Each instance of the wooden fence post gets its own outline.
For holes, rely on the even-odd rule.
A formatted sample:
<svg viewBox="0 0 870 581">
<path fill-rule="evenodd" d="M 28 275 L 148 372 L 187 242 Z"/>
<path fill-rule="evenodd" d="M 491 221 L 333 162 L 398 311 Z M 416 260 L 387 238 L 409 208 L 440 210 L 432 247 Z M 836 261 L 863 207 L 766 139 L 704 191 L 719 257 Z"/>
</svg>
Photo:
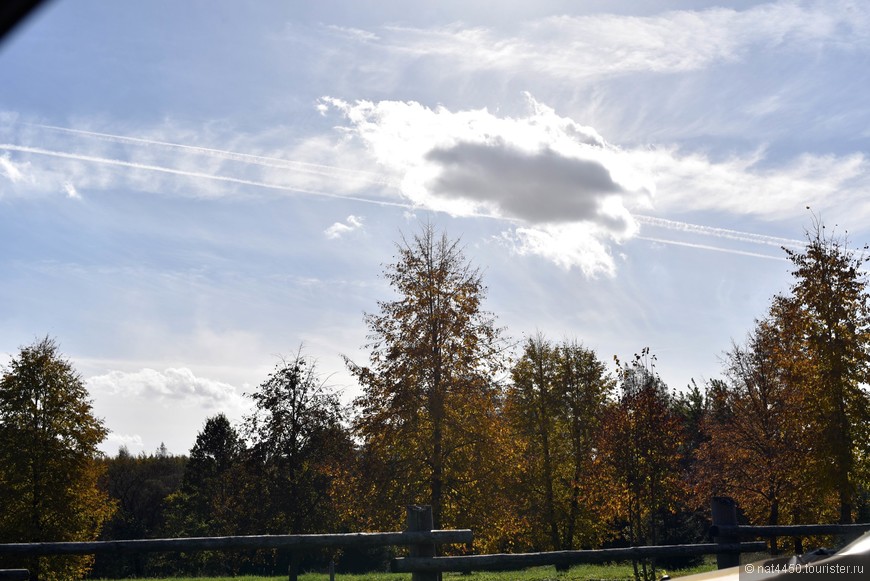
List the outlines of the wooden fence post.
<svg viewBox="0 0 870 581">
<path fill-rule="evenodd" d="M 298 550 L 292 550 L 290 554 L 290 559 L 288 567 L 288 577 L 289 581 L 298 581 L 299 566 L 301 558 L 300 554 Z"/>
<path fill-rule="evenodd" d="M 736 503 L 731 497 L 713 497 L 711 501 L 712 517 L 712 522 L 713 526 L 738 526 L 737 518 Z M 740 562 L 740 553 L 717 553 L 717 569 L 724 569 L 739 566 Z M 716 543 L 720 545 L 739 543 L 740 539 L 739 535 L 719 533 L 715 540 Z"/>
<path fill-rule="evenodd" d="M 407 508 L 407 531 L 431 531 L 433 526 L 433 518 L 432 507 L 428 505 L 420 506 L 410 504 Z M 409 546 L 409 557 L 436 557 L 435 543 L 426 543 Z M 439 572 L 412 572 L 411 581 L 440 581 L 441 576 Z"/>
</svg>

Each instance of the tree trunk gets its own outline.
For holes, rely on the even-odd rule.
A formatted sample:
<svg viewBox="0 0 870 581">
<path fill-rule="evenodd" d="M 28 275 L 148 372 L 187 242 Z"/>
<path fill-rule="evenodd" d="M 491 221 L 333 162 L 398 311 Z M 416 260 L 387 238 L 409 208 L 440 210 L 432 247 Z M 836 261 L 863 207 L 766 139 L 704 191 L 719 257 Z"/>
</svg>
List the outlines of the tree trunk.
<svg viewBox="0 0 870 581">
<path fill-rule="evenodd" d="M 580 490 L 579 483 L 579 479 L 581 475 L 581 464 L 579 459 L 575 459 L 575 463 L 571 491 L 571 500 L 568 520 L 565 535 L 563 539 L 563 550 L 574 550 L 573 546 L 575 533 L 576 523 L 579 516 L 579 496 Z"/>
<path fill-rule="evenodd" d="M 549 444 L 549 435 L 546 428 L 546 423 L 543 423 L 541 431 L 544 476 L 545 482 L 545 505 L 546 517 L 550 531 L 552 550 L 557 551 L 560 547 L 560 541 L 558 528 L 555 514 L 553 480 L 553 473 L 552 462 Z M 544 419 L 542 416 L 542 423 Z"/>
<path fill-rule="evenodd" d="M 442 448 L 443 444 L 442 439 L 442 429 L 439 420 L 433 430 L 433 462 L 430 492 L 433 517 L 433 525 L 434 529 L 441 529 L 442 511 L 443 477 Z"/>
<path fill-rule="evenodd" d="M 778 525 L 778 518 L 779 504 L 778 499 L 774 498 L 772 501 L 768 521 L 768 525 Z M 770 537 L 770 546 L 771 554 L 774 555 L 778 554 L 778 542 L 777 537 Z"/>
<path fill-rule="evenodd" d="M 431 415 L 433 423 L 432 444 L 432 459 L 430 489 L 430 500 L 433 517 L 433 529 L 442 529 L 443 466 L 443 431 L 444 409 L 443 399 L 437 388 L 431 397 Z"/>
</svg>

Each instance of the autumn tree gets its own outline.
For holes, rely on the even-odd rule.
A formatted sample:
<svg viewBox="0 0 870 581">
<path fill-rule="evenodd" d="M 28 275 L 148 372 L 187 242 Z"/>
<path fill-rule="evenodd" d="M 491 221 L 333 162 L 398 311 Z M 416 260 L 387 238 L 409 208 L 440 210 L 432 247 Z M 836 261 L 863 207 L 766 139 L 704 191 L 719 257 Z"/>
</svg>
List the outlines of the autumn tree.
<svg viewBox="0 0 870 581">
<path fill-rule="evenodd" d="M 505 414 L 515 430 L 524 450 L 519 496 L 526 500 L 522 515 L 539 531 L 547 533 L 550 550 L 569 550 L 578 545 L 593 545 L 600 530 L 599 519 L 592 505 L 594 496 L 590 487 L 596 435 L 604 402 L 613 385 L 604 365 L 593 351 L 574 341 L 565 341 L 555 344 L 538 335 L 527 340 L 521 356 L 511 369 L 511 383 L 507 390 Z"/>
<path fill-rule="evenodd" d="M 646 348 L 630 362 L 619 366 L 619 390 L 616 401 L 608 407 L 603 419 L 599 442 L 599 466 L 604 476 L 610 499 L 608 507 L 615 521 L 624 523 L 623 537 L 630 545 L 654 545 L 660 542 L 664 519 L 686 495 L 685 484 L 681 470 L 681 443 L 685 437 L 682 424 L 672 405 L 672 396 L 654 368 L 655 357 Z M 634 561 L 635 578 L 647 581 L 655 579 L 655 563 Z"/>
<path fill-rule="evenodd" d="M 701 488 L 706 496 L 725 495 L 735 498 L 752 522 L 768 524 L 796 524 L 802 520 L 822 519 L 819 509 L 822 502 L 813 489 L 813 479 L 807 476 L 817 457 L 818 441 L 805 422 L 811 401 L 807 401 L 803 386 L 813 377 L 813 365 L 804 352 L 799 320 L 791 302 L 775 299 L 768 317 L 759 320 L 743 344 L 735 344 L 725 355 L 725 380 L 711 384 L 710 398 L 716 402 L 715 412 L 708 415 L 703 424 L 707 438 L 698 451 Z"/>
<path fill-rule="evenodd" d="M 856 479 L 862 457 L 866 459 L 870 442 L 870 400 L 866 387 L 870 377 L 870 307 L 867 275 L 863 267 L 870 259 L 866 254 L 866 247 L 861 251 L 849 250 L 847 238 L 827 234 L 824 226 L 817 220 L 812 230 L 807 232 L 807 246 L 801 251 L 785 250 L 794 267 L 793 274 L 795 281 L 786 300 L 793 304 L 804 322 L 802 335 L 807 357 L 815 366 L 815 378 L 804 385 L 808 398 L 814 401 L 814 407 L 803 411 L 810 414 L 817 433 L 819 446 L 816 453 L 827 461 L 816 477 L 838 495 L 840 523 L 850 523 L 855 505 L 857 484 Z"/>
<path fill-rule="evenodd" d="M 733 495 L 753 521 L 780 524 L 834 520 L 851 522 L 858 487 L 866 484 L 866 460 L 870 443 L 870 400 L 866 389 L 870 360 L 870 309 L 868 303 L 867 278 L 862 269 L 867 260 L 862 251 L 849 250 L 846 239 L 827 234 L 823 225 L 816 220 L 803 251 L 786 250 L 795 280 L 788 294 L 774 296 L 768 315 L 759 321 L 743 345 L 734 345 L 725 357 L 725 381 L 714 384 L 709 394 L 715 406 L 705 423 L 709 441 L 700 450 L 700 472 L 710 493 Z"/>
<path fill-rule="evenodd" d="M 97 485 L 102 468 L 97 447 L 108 434 L 103 422 L 94 416 L 85 385 L 69 361 L 62 356 L 55 341 L 47 337 L 21 349 L 4 370 L 0 384 L 0 522 L 0 542 L 87 541 L 96 539 L 103 523 L 113 513 L 114 505 Z M 33 558 L 28 566 L 34 579 L 45 580 L 81 578 L 90 567 L 91 557 Z"/>
<path fill-rule="evenodd" d="M 369 363 L 366 367 L 347 360 L 348 368 L 362 386 L 363 393 L 356 401 L 356 432 L 362 440 L 371 496 L 380 517 L 373 524 L 380 526 L 398 526 L 403 504 L 424 503 L 432 505 L 435 528 L 469 523 L 479 506 L 472 498 L 482 499 L 486 488 L 497 484 L 494 473 L 498 456 L 492 449 L 499 437 L 498 407 L 500 392 L 495 379 L 503 369 L 501 340 L 492 315 L 481 308 L 486 292 L 479 270 L 468 263 L 458 240 L 451 240 L 428 225 L 410 241 L 402 238 L 396 261 L 386 267 L 385 276 L 398 298 L 379 302 L 379 313 L 367 314 Z"/>
</svg>

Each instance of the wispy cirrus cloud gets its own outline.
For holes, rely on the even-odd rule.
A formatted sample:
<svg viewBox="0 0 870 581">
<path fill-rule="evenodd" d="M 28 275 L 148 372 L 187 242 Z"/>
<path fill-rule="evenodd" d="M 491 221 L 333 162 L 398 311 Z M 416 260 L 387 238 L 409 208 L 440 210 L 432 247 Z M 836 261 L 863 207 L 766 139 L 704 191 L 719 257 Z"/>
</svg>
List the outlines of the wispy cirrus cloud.
<svg viewBox="0 0 870 581">
<path fill-rule="evenodd" d="M 296 173 L 341 180 L 355 184 L 364 183 L 379 185 L 390 185 L 383 176 L 375 172 L 271 156 L 257 155 L 227 150 L 146 138 L 127 136 L 48 125 L 35 124 L 34 127 L 64 134 L 84 137 L 121 145 L 131 145 L 186 152 L 214 159 L 240 162 L 246 164 L 281 170 L 291 170 Z"/>
<path fill-rule="evenodd" d="M 718 62 L 734 62 L 745 58 L 752 48 L 782 48 L 804 52 L 813 51 L 825 46 L 850 47 L 856 50 L 866 50 L 869 35 L 870 9 L 862 4 L 845 0 L 829 2 L 804 2 L 784 1 L 757 5 L 748 9 L 714 8 L 700 11 L 676 10 L 650 16 L 628 16 L 615 14 L 563 15 L 531 20 L 514 33 L 507 35 L 488 27 L 457 24 L 436 28 L 387 26 L 375 32 L 359 31 L 345 37 L 377 45 L 394 52 L 449 60 L 462 70 L 532 70 L 561 78 L 584 79 L 641 72 L 676 73 L 697 70 Z"/>
<path fill-rule="evenodd" d="M 763 150 L 716 160 L 704 153 L 683 151 L 675 147 L 632 151 L 631 158 L 638 168 L 655 175 L 657 210 L 666 213 L 680 213 L 704 211 L 725 212 L 736 215 L 750 215 L 765 219 L 792 217 L 803 214 L 807 205 L 823 210 L 842 213 L 847 208 L 849 217 L 863 219 L 870 215 L 870 202 L 862 195 L 870 186 L 870 164 L 863 153 L 854 153 L 840 156 L 827 154 L 804 154 L 777 164 L 768 164 Z"/>
<path fill-rule="evenodd" d="M 801 248 L 805 245 L 805 241 L 794 239 L 777 237 L 735 230 L 688 223 L 656 217 L 635 214 L 635 218 L 641 225 L 694 234 L 698 234 L 709 237 L 761 245 L 777 247 Z"/>
<path fill-rule="evenodd" d="M 848 74 L 845 63 L 854 58 L 865 58 L 870 44 L 870 6 L 850 0 L 786 1 L 759 3 L 751 7 L 672 10 L 642 16 L 608 13 L 565 14 L 529 19 L 514 27 L 457 23 L 427 27 L 390 25 L 372 28 L 369 35 L 338 35 L 328 64 L 349 84 L 329 92 L 347 98 L 389 94 L 388 87 L 405 98 L 426 102 L 432 95 L 453 107 L 469 103 L 516 110 L 511 102 L 518 90 L 533 88 L 538 97 L 607 134 L 610 143 L 658 143 L 689 139 L 713 142 L 716 136 L 742 141 L 752 148 L 760 141 L 782 140 L 792 145 L 795 131 L 830 136 L 868 125 L 868 114 L 860 99 L 862 87 Z M 362 60 L 367 68 L 363 87 L 356 67 Z M 835 114 L 815 114 L 833 106 L 840 110 Z"/>
<path fill-rule="evenodd" d="M 393 205 L 389 201 L 358 197 L 351 195 L 313 189 L 280 182 L 249 179 L 232 175 L 223 175 L 164 165 L 147 164 L 136 161 L 88 155 L 66 151 L 52 150 L 43 148 L 4 143 L 0 143 L 0 150 L 22 153 L 31 155 L 58 158 L 93 166 L 103 166 L 121 168 L 141 172 L 140 177 L 129 173 L 112 179 L 103 177 L 99 188 L 104 189 L 110 184 L 122 181 L 157 191 L 161 190 L 155 185 L 147 185 L 149 174 L 167 174 L 191 180 L 245 186 L 320 197 L 328 197 L 359 201 L 384 205 Z M 63 189 L 69 196 L 68 180 L 58 181 L 61 176 L 41 174 L 39 179 L 33 179 L 35 183 L 41 181 L 43 188 Z M 194 196 L 217 196 L 226 194 L 216 194 L 202 188 L 196 188 Z M 81 181 L 92 183 L 82 172 L 67 170 L 80 176 Z"/>
<path fill-rule="evenodd" d="M 566 269 L 577 268 L 589 276 L 614 274 L 613 249 L 639 233 L 639 221 L 633 214 L 681 215 L 709 211 L 769 219 L 802 215 L 807 204 L 818 210 L 849 207 L 850 219 L 870 217 L 870 203 L 858 195 L 870 186 L 870 165 L 863 154 L 832 155 L 804 154 L 784 162 L 770 163 L 762 146 L 749 153 L 716 158 L 706 153 L 671 146 L 623 148 L 609 143 L 596 129 L 562 115 L 528 95 L 526 114 L 507 116 L 481 109 L 453 110 L 407 101 L 351 102 L 327 97 L 316 105 L 326 115 L 340 113 L 344 122 L 333 135 L 315 135 L 293 149 L 302 159 L 255 154 L 185 143 L 157 131 L 143 132 L 149 137 L 134 137 L 82 129 L 32 124 L 20 143 L 0 143 L 0 173 L 11 185 L 3 193 L 17 189 L 62 192 L 78 200 L 81 191 L 115 189 L 119 186 L 186 195 L 221 197 L 235 192 L 214 187 L 239 188 L 239 196 L 255 191 L 322 197 L 499 219 L 509 224 L 503 238 L 517 253 L 540 256 Z M 334 238 L 360 227 L 357 216 L 326 228 L 324 235 Z M 50 164 L 40 163 L 44 159 L 60 160 Z"/>
<path fill-rule="evenodd" d="M 0 179 L 5 177 L 11 184 L 0 195 L 46 194 L 69 193 L 69 184 L 74 184 L 76 191 L 116 191 L 120 189 L 199 198 L 241 197 L 252 195 L 284 194 L 353 199 L 368 203 L 390 204 L 390 185 L 384 175 L 364 170 L 358 154 L 352 159 L 343 159 L 333 139 L 315 135 L 297 142 L 295 146 L 274 149 L 276 137 L 271 129 L 254 135 L 239 135 L 225 130 L 197 132 L 182 126 L 140 127 L 135 137 L 76 127 L 69 128 L 25 122 L 17 117 L 0 127 Z M 221 141 L 239 144 L 242 151 L 203 145 Z M 244 150 L 261 151 L 265 153 L 248 153 Z"/>
</svg>

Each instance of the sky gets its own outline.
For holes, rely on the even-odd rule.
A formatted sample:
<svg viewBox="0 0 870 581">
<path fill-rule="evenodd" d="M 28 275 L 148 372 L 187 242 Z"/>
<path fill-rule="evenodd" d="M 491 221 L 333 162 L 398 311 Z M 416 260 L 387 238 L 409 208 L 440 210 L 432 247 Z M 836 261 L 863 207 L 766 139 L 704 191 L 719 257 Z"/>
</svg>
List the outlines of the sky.
<svg viewBox="0 0 870 581">
<path fill-rule="evenodd" d="M 350 402 L 360 392 L 343 361 L 367 362 L 365 315 L 395 296 L 383 275 L 401 241 L 428 223 L 462 241 L 466 258 L 480 269 L 488 290 L 484 305 L 517 349 L 528 336 L 578 340 L 609 364 L 649 347 L 663 380 L 674 390 L 721 376 L 723 352 L 744 339 L 776 293 L 788 292 L 792 275 L 782 247 L 799 248 L 815 218 L 856 247 L 870 241 L 870 99 L 870 3 L 840 0 L 718 3 L 707 1 L 344 1 L 289 2 L 53 0 L 0 43 L 0 364 L 42 336 L 54 337 L 88 386 L 95 413 L 111 432 L 101 449 L 151 453 L 163 442 L 171 453 L 187 453 L 206 418 L 222 412 L 236 422 L 252 411 L 248 397 L 282 359 L 300 351 L 315 360 L 321 376 Z"/>
</svg>

